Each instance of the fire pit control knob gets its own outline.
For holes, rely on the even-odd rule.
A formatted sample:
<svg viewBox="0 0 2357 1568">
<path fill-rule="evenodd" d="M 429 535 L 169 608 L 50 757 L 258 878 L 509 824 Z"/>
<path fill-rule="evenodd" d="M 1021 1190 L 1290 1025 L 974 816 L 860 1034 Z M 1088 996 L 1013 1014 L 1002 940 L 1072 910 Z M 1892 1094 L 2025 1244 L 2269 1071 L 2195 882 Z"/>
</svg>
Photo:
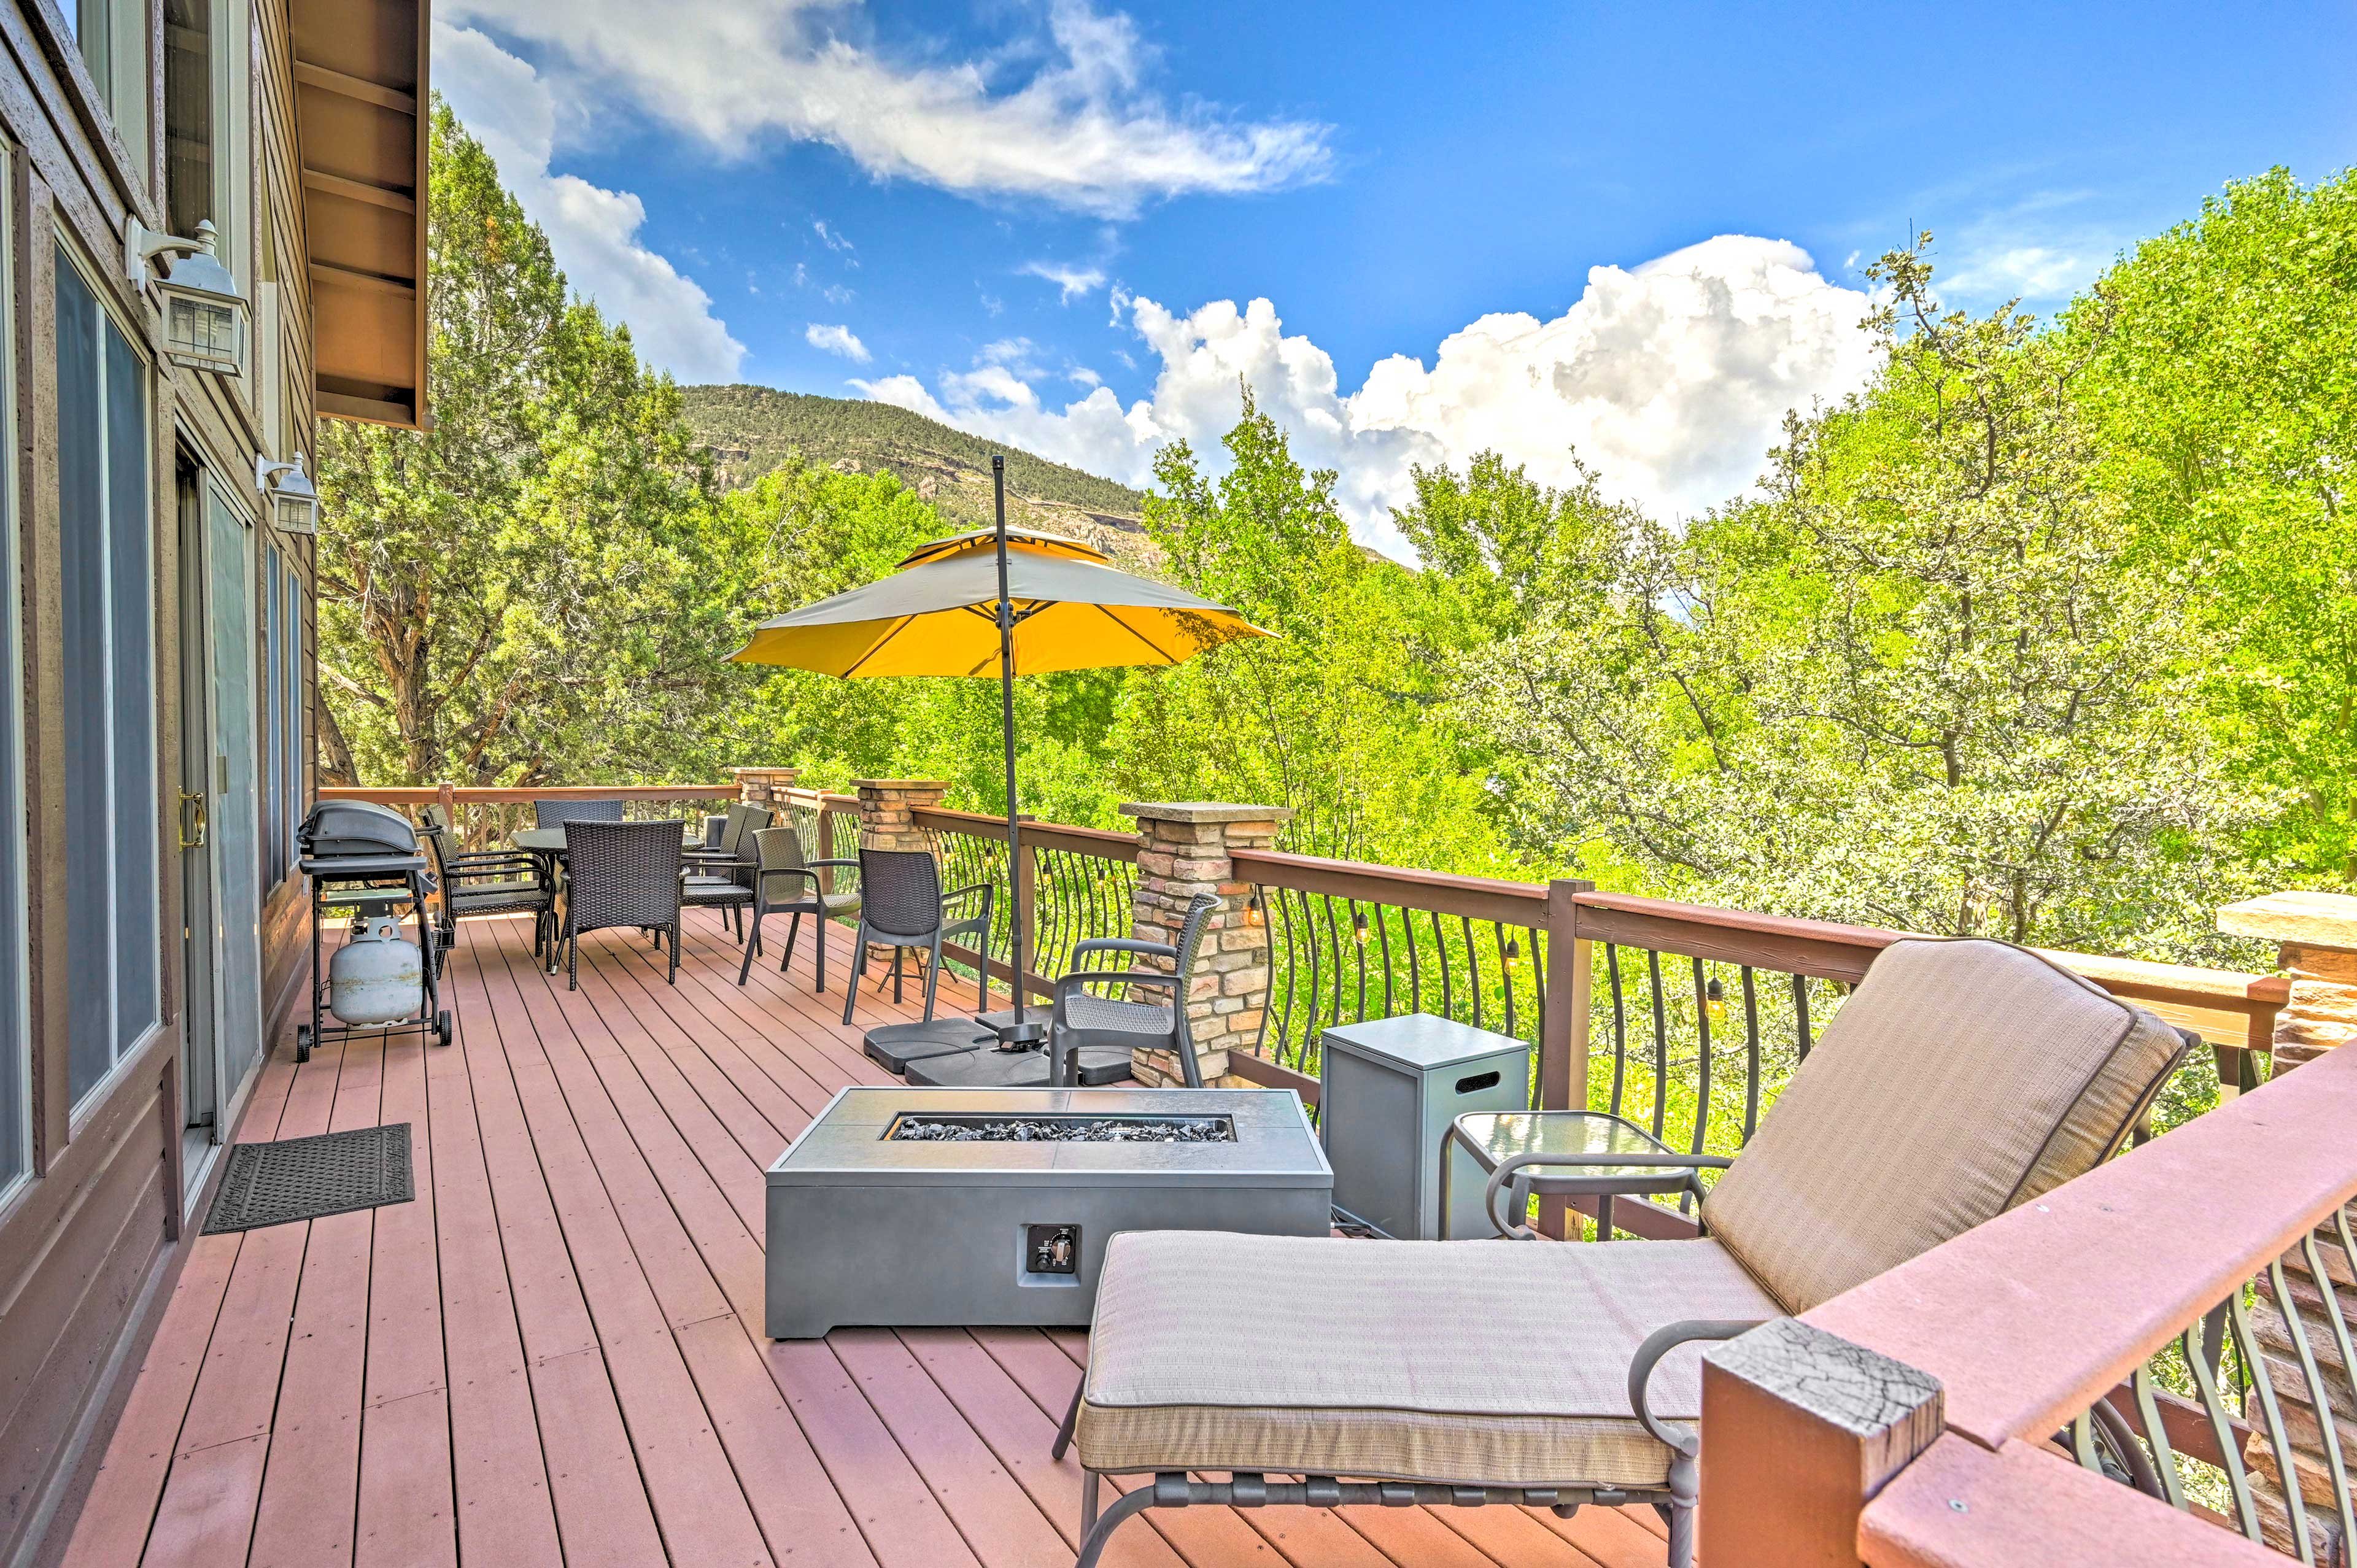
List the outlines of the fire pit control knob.
<svg viewBox="0 0 2357 1568">
<path fill-rule="evenodd" d="M 1033 1225 L 1027 1228 L 1029 1272 L 1036 1274 L 1076 1274 L 1079 1247 L 1079 1229 L 1070 1225 Z"/>
</svg>

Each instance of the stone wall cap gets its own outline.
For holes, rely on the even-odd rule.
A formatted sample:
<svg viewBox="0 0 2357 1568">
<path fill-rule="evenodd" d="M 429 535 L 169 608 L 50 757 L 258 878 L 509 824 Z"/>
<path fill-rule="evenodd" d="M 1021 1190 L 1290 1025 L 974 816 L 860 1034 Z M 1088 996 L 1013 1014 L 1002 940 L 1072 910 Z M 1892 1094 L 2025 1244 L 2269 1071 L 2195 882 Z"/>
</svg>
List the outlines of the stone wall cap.
<svg viewBox="0 0 2357 1568">
<path fill-rule="evenodd" d="M 754 775 L 758 776 L 797 775 L 800 769 L 794 766 L 769 766 L 731 767 L 726 771 L 737 776 Z"/>
<path fill-rule="evenodd" d="M 949 787 L 946 780 L 873 779 L 856 779 L 849 781 L 849 788 L 856 789 L 936 789 L 944 790 Z"/>
<path fill-rule="evenodd" d="M 1189 823 L 1213 823 L 1241 822 L 1284 822 L 1295 814 L 1292 809 L 1280 806 L 1193 801 L 1186 802 L 1124 802 L 1116 808 L 1122 814 L 1136 818 Z"/>
<path fill-rule="evenodd" d="M 2260 938 L 2282 942 L 2357 950 L 2357 897 L 2314 891 L 2287 891 L 2243 901 L 2220 909 L 2218 928 L 2227 934 Z"/>
</svg>

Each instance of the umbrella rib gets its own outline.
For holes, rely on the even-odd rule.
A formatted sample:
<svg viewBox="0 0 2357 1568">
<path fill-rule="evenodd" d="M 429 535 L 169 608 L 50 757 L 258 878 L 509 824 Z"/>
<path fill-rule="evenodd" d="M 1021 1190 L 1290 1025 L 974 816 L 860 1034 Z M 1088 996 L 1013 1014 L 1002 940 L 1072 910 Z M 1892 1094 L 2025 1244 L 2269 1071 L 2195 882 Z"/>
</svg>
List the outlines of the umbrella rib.
<svg viewBox="0 0 2357 1568">
<path fill-rule="evenodd" d="M 1147 648 L 1167 663 L 1175 664 L 1179 661 L 1167 650 L 1155 643 L 1121 618 L 1108 607 L 1101 605 L 1094 607 L 1118 627 Z"/>
<path fill-rule="evenodd" d="M 850 678 L 856 675 L 861 667 L 917 618 L 911 616 L 901 616 L 890 630 L 868 647 L 843 673 L 843 678 Z"/>
</svg>

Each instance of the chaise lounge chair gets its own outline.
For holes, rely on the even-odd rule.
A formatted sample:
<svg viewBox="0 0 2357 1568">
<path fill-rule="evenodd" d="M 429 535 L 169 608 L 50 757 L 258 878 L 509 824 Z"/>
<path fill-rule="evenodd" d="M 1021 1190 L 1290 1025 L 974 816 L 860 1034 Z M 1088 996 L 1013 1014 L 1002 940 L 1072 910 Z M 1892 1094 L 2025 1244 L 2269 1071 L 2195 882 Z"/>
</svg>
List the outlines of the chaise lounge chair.
<svg viewBox="0 0 2357 1568">
<path fill-rule="evenodd" d="M 1702 1204 L 1703 1239 L 1632 1243 L 1394 1242 L 1139 1231 L 1112 1238 L 1103 1265 L 1086 1372 L 1054 1452 L 1076 1443 L 1084 1475 L 1080 1568 L 1093 1568 L 1113 1529 L 1144 1509 L 1196 1505 L 1522 1504 L 1570 1513 L 1582 1504 L 1652 1503 L 1668 1521 L 1671 1568 L 1691 1564 L 1699 1447 L 1700 1345 L 1816 1305 L 2089 1169 L 2120 1147 L 2192 1042 L 2157 1018 L 2029 951 L 1982 940 L 1907 940 L 1888 949 L 1835 1017 L 1739 1158 L 1600 1155 L 1564 1162 L 1593 1184 L 1616 1158 L 1643 1165 L 1629 1190 L 1661 1192 L 1663 1165 L 1727 1168 Z M 1152 1475 L 1099 1515 L 1100 1476 Z M 1492 1217 L 1501 1184 L 1537 1174 L 1508 1161 L 1491 1177 Z M 1253 1335 L 1237 1336 L 1239 1305 L 1251 1304 Z"/>
</svg>

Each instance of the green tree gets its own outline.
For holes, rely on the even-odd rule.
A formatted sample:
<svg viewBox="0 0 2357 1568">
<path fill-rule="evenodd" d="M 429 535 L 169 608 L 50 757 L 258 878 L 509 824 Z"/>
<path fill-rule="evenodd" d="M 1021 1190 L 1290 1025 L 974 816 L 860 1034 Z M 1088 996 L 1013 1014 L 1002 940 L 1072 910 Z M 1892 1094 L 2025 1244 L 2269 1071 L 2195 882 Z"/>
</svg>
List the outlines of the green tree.
<svg viewBox="0 0 2357 1568">
<path fill-rule="evenodd" d="M 1577 832 L 1588 864 L 1616 880 L 1717 902 L 1919 929 L 2173 957 L 2211 948 L 2210 911 L 2249 882 L 2233 838 L 2263 807 L 2221 777 L 2188 680 L 2199 649 L 2186 628 L 2184 587 L 2136 568 L 2121 501 L 2102 481 L 2104 446 L 2073 393 L 2083 355 L 2010 306 L 1979 318 L 1939 309 L 1921 250 L 1887 254 L 1871 274 L 1890 290 L 1882 370 L 1866 392 L 1808 417 L 1792 416 L 1758 499 L 1731 505 L 1678 532 L 1649 523 L 1626 534 L 1609 614 L 1582 622 L 1553 618 L 1471 659 L 1469 706 L 1530 786 L 1534 833 Z"/>
<path fill-rule="evenodd" d="M 420 433 L 329 422 L 319 434 L 323 524 L 318 553 L 324 767 L 346 781 L 531 784 L 706 772 L 724 760 L 714 723 L 743 680 L 721 660 L 739 628 L 711 598 L 705 525 L 709 487 L 670 381 L 640 364 L 626 331 L 569 295 L 542 232 L 526 220 L 481 146 L 436 102 L 428 199 L 429 370 L 434 427 Z"/>
<path fill-rule="evenodd" d="M 2357 518 L 2350 504 L 2357 475 L 2357 171 L 2345 170 L 2309 188 L 2280 168 L 2209 199 L 2200 216 L 2141 244 L 2069 313 L 2068 330 L 2093 355 L 2083 392 L 2109 452 L 2107 466 L 2147 565 L 2187 585 L 2184 606 L 2199 632 L 2201 700 L 2213 717 L 2212 733 L 2236 776 L 2288 796 L 2251 834 L 2255 853 L 2282 854 L 2307 881 L 2357 882 Z"/>
</svg>

